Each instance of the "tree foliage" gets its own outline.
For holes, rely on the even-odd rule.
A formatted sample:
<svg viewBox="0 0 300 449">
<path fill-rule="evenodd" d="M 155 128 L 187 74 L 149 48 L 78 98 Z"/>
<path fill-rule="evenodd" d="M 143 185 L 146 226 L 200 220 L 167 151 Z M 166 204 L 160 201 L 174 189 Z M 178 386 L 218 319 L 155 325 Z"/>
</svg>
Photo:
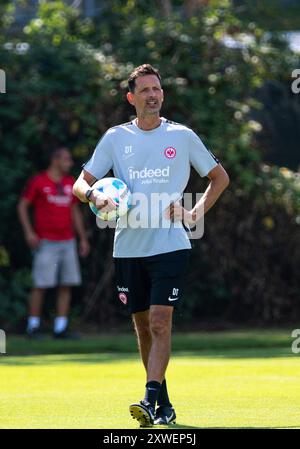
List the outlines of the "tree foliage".
<svg viewBox="0 0 300 449">
<path fill-rule="evenodd" d="M 1 97 L 0 118 L 2 195 L 0 233 L 1 237 L 0 260 L 5 298 L 0 306 L 0 316 L 13 324 L 24 315 L 24 308 L 15 306 L 23 304 L 29 278 L 23 274 L 31 259 L 24 244 L 15 210 L 18 197 L 26 179 L 44 166 L 46 153 L 54 145 L 62 143 L 71 147 L 76 163 L 75 175 L 79 173 L 81 163 L 89 157 L 102 133 L 111 126 L 128 120 L 134 113 L 125 100 L 126 78 L 134 67 L 147 61 L 161 70 L 166 98 L 162 115 L 192 127 L 203 139 L 205 143 L 220 159 L 232 179 L 230 187 L 206 218 L 204 239 L 195 242 L 186 292 L 183 320 L 225 320 L 243 323 L 255 320 L 274 322 L 290 319 L 298 312 L 299 280 L 297 274 L 299 259 L 299 177 L 293 171 L 263 163 L 261 149 L 254 137 L 262 127 L 249 113 L 262 107 L 253 94 L 268 79 L 285 77 L 294 63 L 294 57 L 286 47 L 284 53 L 278 51 L 275 43 L 266 41 L 262 30 L 253 23 L 240 22 L 228 1 L 219 1 L 194 9 L 192 14 L 175 1 L 168 10 L 157 3 L 115 0 L 107 3 L 100 18 L 93 21 L 81 17 L 77 11 L 59 2 L 42 2 L 37 17 L 26 26 L 21 35 L 1 36 L 0 59 L 7 72 L 7 94 Z M 111 254 L 112 232 L 97 231 L 89 211 L 85 209 L 94 250 L 88 262 L 83 264 L 85 284 L 81 292 L 86 301 L 80 305 L 80 313 L 101 323 L 111 324 L 122 315 L 113 299 Z M 187 189 L 195 192 L 204 191 L 207 184 L 194 173 Z"/>
</svg>

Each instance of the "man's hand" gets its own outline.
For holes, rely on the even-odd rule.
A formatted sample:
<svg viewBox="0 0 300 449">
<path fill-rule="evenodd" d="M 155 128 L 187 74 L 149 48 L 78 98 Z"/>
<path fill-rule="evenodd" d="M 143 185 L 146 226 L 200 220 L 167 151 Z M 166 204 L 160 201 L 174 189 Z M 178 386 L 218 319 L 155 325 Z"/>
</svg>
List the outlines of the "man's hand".
<svg viewBox="0 0 300 449">
<path fill-rule="evenodd" d="M 183 221 L 185 225 L 192 226 L 195 224 L 196 220 L 196 216 L 194 211 L 193 210 L 189 211 L 182 207 L 179 202 L 175 202 L 177 203 L 171 203 L 169 207 L 166 210 L 166 218 L 167 218 L 174 222 L 177 221 Z"/>
<path fill-rule="evenodd" d="M 87 239 L 85 238 L 81 238 L 79 242 L 79 253 L 80 257 L 84 257 L 83 258 L 87 257 L 90 252 L 90 245 Z"/>
<path fill-rule="evenodd" d="M 96 208 L 102 212 L 110 212 L 114 210 L 116 210 L 117 204 L 110 198 L 102 192 L 101 192 L 96 189 L 94 189 L 90 196 L 90 200 L 96 207 Z"/>
<path fill-rule="evenodd" d="M 29 232 L 25 234 L 25 238 L 27 243 L 29 247 L 33 250 L 37 249 L 38 245 L 39 247 L 40 240 L 38 236 L 35 232 Z"/>
<path fill-rule="evenodd" d="M 221 194 L 229 184 L 229 176 L 221 165 L 219 164 L 211 170 L 207 175 L 210 180 L 209 186 L 207 188 L 201 198 L 196 204 L 190 212 L 181 206 L 179 201 L 170 204 L 170 205 L 166 210 L 166 217 L 173 221 L 183 221 L 185 225 L 194 226 L 197 221 L 201 219 L 204 215 L 215 203 Z"/>
</svg>

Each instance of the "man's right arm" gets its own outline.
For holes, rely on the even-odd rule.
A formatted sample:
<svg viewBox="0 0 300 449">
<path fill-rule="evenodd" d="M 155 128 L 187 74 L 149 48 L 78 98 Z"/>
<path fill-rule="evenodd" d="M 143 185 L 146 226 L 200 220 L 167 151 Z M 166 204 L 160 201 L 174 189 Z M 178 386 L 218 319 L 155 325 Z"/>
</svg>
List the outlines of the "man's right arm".
<svg viewBox="0 0 300 449">
<path fill-rule="evenodd" d="M 97 180 L 95 177 L 85 170 L 82 170 L 81 174 L 76 181 L 73 186 L 73 194 L 78 197 L 79 200 L 85 203 L 90 201 L 100 210 L 104 212 L 112 211 L 117 207 L 113 200 L 103 193 L 98 191 L 97 189 L 93 190 L 88 200 L 86 196 L 86 193 Z"/>
<path fill-rule="evenodd" d="M 97 180 L 95 177 L 85 170 L 82 170 L 81 174 L 80 175 L 76 181 L 73 186 L 73 193 L 80 201 L 84 202 L 88 202 L 88 200 L 86 197 L 86 193 Z M 93 201 L 93 194 L 92 192 L 90 200 Z"/>
<path fill-rule="evenodd" d="M 17 209 L 19 218 L 22 226 L 27 243 L 31 249 L 36 249 L 39 243 L 39 238 L 35 232 L 30 219 L 29 212 L 29 208 L 31 204 L 26 198 L 22 197 L 19 202 L 18 205 Z"/>
</svg>

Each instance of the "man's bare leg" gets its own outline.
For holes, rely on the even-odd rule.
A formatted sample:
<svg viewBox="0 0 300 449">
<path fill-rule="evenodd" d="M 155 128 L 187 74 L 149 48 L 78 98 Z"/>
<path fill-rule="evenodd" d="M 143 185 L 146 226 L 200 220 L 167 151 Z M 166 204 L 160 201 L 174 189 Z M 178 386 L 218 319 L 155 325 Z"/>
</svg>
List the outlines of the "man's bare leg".
<svg viewBox="0 0 300 449">
<path fill-rule="evenodd" d="M 41 315 L 42 307 L 45 293 L 45 289 L 41 288 L 33 288 L 30 295 L 29 300 L 29 316 L 36 317 L 40 317 Z"/>
<path fill-rule="evenodd" d="M 148 361 L 150 351 L 152 342 L 152 338 L 150 330 L 149 309 L 145 311 L 139 312 L 133 314 L 133 321 L 135 329 L 137 335 L 139 351 L 146 371 L 147 371 Z"/>
<path fill-rule="evenodd" d="M 170 357 L 171 337 L 172 321 L 173 307 L 167 306 L 153 305 L 146 311 L 133 314 L 133 320 L 138 339 L 138 343 L 141 356 L 144 366 L 147 372 L 147 381 L 151 380 L 155 380 L 161 383 L 164 379 L 166 370 Z"/>
<path fill-rule="evenodd" d="M 68 318 L 70 309 L 71 297 L 71 288 L 68 286 L 59 286 L 58 289 L 56 316 L 54 324 L 54 330 L 55 334 L 60 334 L 65 331 L 68 325 Z"/>
<path fill-rule="evenodd" d="M 151 348 L 148 359 L 147 372 L 147 381 L 156 381 L 162 383 L 164 379 L 170 356 L 171 346 L 171 335 L 172 323 L 173 307 L 157 305 L 152 305 L 150 308 L 150 329 L 152 340 Z"/>
<path fill-rule="evenodd" d="M 149 403 L 154 409 L 156 400 L 160 399 L 159 405 L 163 404 L 172 407 L 169 401 L 165 379 L 165 372 L 170 358 L 171 336 L 173 307 L 167 306 L 151 306 L 149 311 L 140 312 L 133 315 L 133 320 L 138 339 L 139 348 L 142 360 L 147 373 L 147 377 L 146 392 L 144 401 Z M 131 415 L 140 421 L 143 414 L 143 408 L 137 404 L 134 404 L 130 407 Z M 160 387 L 163 382 L 163 388 Z M 174 412 L 174 419 L 176 417 Z"/>
<path fill-rule="evenodd" d="M 39 288 L 34 287 L 30 294 L 29 301 L 28 314 L 27 333 L 32 336 L 34 332 L 38 330 L 40 326 L 40 320 L 42 309 L 43 302 L 45 294 L 45 289 Z"/>
<path fill-rule="evenodd" d="M 57 306 L 57 317 L 67 317 L 69 314 L 71 299 L 71 288 L 68 286 L 60 286 L 58 287 Z"/>
</svg>

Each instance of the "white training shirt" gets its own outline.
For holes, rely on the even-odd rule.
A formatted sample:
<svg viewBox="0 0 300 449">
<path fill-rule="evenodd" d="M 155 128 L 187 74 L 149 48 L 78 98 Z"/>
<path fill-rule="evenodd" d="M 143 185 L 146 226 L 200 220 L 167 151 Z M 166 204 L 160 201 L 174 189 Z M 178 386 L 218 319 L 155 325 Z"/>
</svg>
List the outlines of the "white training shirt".
<svg viewBox="0 0 300 449">
<path fill-rule="evenodd" d="M 172 223 L 164 218 L 164 209 L 171 203 L 167 200 L 159 209 L 153 207 L 159 195 L 164 194 L 168 199 L 171 194 L 173 200 L 179 199 L 183 193 L 189 179 L 191 165 L 204 178 L 220 161 L 206 148 L 199 137 L 190 129 L 183 125 L 161 118 L 161 125 L 153 130 L 145 131 L 137 126 L 136 119 L 131 122 L 112 127 L 102 137 L 89 161 L 84 165 L 84 169 L 96 178 L 101 179 L 112 169 L 115 177 L 119 178 L 126 183 L 133 195 L 133 199 L 139 200 L 126 216 L 118 219 L 114 242 L 113 257 L 144 257 L 184 249 L 190 249 L 191 245 L 187 234 L 181 222 Z"/>
</svg>

